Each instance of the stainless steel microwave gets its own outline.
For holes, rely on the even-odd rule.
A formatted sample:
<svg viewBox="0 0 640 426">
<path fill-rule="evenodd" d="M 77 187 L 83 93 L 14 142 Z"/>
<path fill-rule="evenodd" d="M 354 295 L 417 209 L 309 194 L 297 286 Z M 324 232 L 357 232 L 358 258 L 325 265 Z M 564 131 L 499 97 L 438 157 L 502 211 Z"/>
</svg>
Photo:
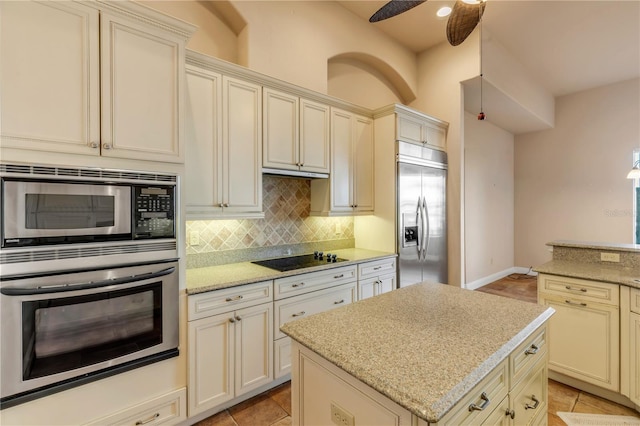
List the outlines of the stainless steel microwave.
<svg viewBox="0 0 640 426">
<path fill-rule="evenodd" d="M 24 178 L 7 176 L 1 178 L 2 194 L 2 248 L 61 244 L 150 239 L 157 238 L 175 238 L 176 228 L 175 218 L 176 208 L 175 184 L 140 182 L 108 181 L 99 179 L 85 180 Z"/>
</svg>

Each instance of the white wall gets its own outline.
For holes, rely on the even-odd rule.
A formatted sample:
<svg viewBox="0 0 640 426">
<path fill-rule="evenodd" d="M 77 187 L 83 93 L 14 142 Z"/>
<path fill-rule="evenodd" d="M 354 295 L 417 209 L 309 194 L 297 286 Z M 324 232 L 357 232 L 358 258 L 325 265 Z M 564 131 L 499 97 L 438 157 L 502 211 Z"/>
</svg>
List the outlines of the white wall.
<svg viewBox="0 0 640 426">
<path fill-rule="evenodd" d="M 465 133 L 464 154 L 465 161 L 464 202 L 466 278 L 467 288 L 475 288 L 486 283 L 485 278 L 510 273 L 514 263 L 514 135 L 486 121 L 478 121 L 476 115 L 465 113 L 464 119 Z"/>
<path fill-rule="evenodd" d="M 555 128 L 516 136 L 515 141 L 515 264 L 521 266 L 538 265 L 552 259 L 544 243 L 561 239 L 623 243 L 632 243 L 633 231 L 633 183 L 625 177 L 632 165 L 632 149 L 640 147 L 640 78 L 557 98 Z"/>
</svg>

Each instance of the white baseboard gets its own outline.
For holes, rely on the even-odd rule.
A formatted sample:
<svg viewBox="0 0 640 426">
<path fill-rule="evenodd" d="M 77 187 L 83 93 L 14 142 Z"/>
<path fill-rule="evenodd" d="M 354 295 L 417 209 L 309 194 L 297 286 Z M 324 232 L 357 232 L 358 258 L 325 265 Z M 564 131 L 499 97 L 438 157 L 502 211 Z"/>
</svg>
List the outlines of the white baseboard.
<svg viewBox="0 0 640 426">
<path fill-rule="evenodd" d="M 537 276 L 537 272 L 530 271 L 530 268 L 524 267 L 515 267 L 515 266 L 504 270 L 465 284 L 464 288 L 472 290 L 476 290 L 477 289 L 509 275 L 514 273 L 523 274 L 528 274 L 532 276 Z"/>
</svg>

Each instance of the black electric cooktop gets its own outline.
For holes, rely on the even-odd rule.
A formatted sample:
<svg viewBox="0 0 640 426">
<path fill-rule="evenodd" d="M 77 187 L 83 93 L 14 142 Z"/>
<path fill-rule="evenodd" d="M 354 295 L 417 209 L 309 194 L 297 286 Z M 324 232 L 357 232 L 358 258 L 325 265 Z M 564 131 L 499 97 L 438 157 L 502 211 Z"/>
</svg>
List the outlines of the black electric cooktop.
<svg viewBox="0 0 640 426">
<path fill-rule="evenodd" d="M 320 253 L 270 259 L 259 261 L 253 261 L 252 263 L 282 272 L 311 267 L 335 263 L 346 261 L 346 259 L 339 258 L 335 255 L 329 253 L 325 254 L 321 252 Z"/>
</svg>

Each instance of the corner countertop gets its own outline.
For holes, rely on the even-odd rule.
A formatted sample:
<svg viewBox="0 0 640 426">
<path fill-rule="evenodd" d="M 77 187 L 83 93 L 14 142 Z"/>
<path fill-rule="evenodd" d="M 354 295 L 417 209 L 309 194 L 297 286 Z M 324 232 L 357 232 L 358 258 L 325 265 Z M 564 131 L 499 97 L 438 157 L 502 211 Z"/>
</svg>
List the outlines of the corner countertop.
<svg viewBox="0 0 640 426">
<path fill-rule="evenodd" d="M 423 283 L 410 286 L 339 308 L 285 324 L 281 330 L 295 340 L 426 421 L 437 422 L 477 384 L 554 313 L 552 308 L 441 284 Z"/>
<path fill-rule="evenodd" d="M 609 243 L 580 241 L 564 240 L 558 240 L 547 243 L 546 245 L 553 246 L 585 249 L 602 250 L 609 250 L 633 252 L 640 252 L 640 244 Z"/>
<path fill-rule="evenodd" d="M 595 263 L 579 262 L 567 260 L 553 260 L 532 269 L 539 273 L 585 279 L 629 286 L 635 288 L 640 288 L 640 268 L 621 267 L 613 265 L 604 265 L 601 263 Z"/>
<path fill-rule="evenodd" d="M 350 265 L 362 262 L 392 257 L 396 257 L 396 253 L 391 253 L 354 248 L 331 251 L 347 261 L 343 262 L 294 270 L 285 272 L 281 272 L 254 264 L 250 262 L 245 262 L 191 269 L 186 269 L 186 284 L 187 294 L 191 295 L 226 288 L 267 280 L 271 280 L 284 277 Z"/>
</svg>

